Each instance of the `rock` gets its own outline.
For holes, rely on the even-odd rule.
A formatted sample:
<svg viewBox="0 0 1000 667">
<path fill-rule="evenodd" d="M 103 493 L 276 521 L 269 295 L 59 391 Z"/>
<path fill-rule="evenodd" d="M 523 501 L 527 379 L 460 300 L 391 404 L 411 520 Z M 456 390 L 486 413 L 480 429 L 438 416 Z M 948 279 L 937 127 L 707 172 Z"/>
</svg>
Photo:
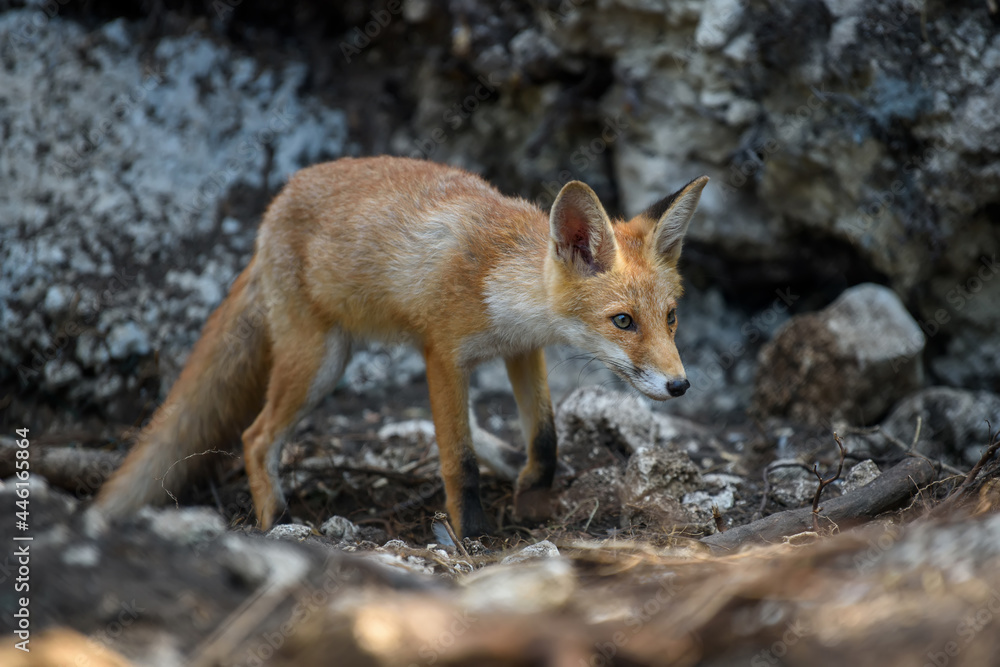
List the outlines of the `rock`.
<svg viewBox="0 0 1000 667">
<path fill-rule="evenodd" d="M 385 565 L 407 572 L 422 575 L 429 575 L 434 573 L 434 565 L 430 560 L 414 553 L 410 546 L 402 540 L 394 539 L 387 541 L 384 545 L 375 549 L 371 556 Z"/>
<path fill-rule="evenodd" d="M 380 549 L 391 552 L 400 551 L 405 551 L 409 548 L 405 541 L 398 539 L 392 539 L 385 542 Z"/>
<path fill-rule="evenodd" d="M 695 43 L 698 47 L 708 50 L 715 50 L 725 46 L 742 20 L 745 5 L 738 0 L 708 0 L 705 4 L 694 37 Z"/>
<path fill-rule="evenodd" d="M 123 360 L 132 355 L 145 355 L 151 350 L 147 334 L 133 321 L 127 321 L 113 327 L 105 338 L 111 358 L 117 360 Z"/>
<path fill-rule="evenodd" d="M 68 286 L 62 285 L 54 285 L 47 290 L 43 304 L 47 313 L 53 317 L 58 316 L 63 314 L 71 302 L 73 296 L 73 292 Z"/>
<path fill-rule="evenodd" d="M 201 507 L 179 508 L 161 508 L 145 507 L 139 511 L 138 516 L 143 520 L 148 522 L 149 527 L 154 533 L 167 540 L 184 544 L 194 544 L 210 540 L 226 532 L 226 525 L 222 518 L 216 511 Z"/>
<path fill-rule="evenodd" d="M 308 538 L 313 534 L 312 529 L 308 526 L 297 524 L 279 524 L 270 529 L 266 535 L 267 539 L 284 540 L 296 542 L 302 541 Z"/>
<path fill-rule="evenodd" d="M 459 599 L 462 604 L 477 613 L 501 613 L 505 612 L 536 613 L 560 608 L 569 601 L 577 587 L 577 582 L 572 565 L 566 558 L 552 557 L 529 560 L 513 564 L 488 566 L 459 579 L 460 587 Z"/>
<path fill-rule="evenodd" d="M 371 343 L 366 347 L 354 353 L 345 370 L 341 383 L 355 393 L 371 396 L 380 397 L 389 389 L 406 385 L 424 374 L 425 370 L 422 356 L 415 350 L 405 345 L 386 345 L 378 343 Z"/>
<path fill-rule="evenodd" d="M 66 16 L 51 20 L 34 7 L 0 14 L 0 43 L 13 44 L 0 90 L 0 123 L 11 136 L 0 157 L 6 192 L 0 206 L 0 357 L 3 367 L 35 369 L 23 377 L 30 389 L 82 404 L 104 387 L 141 405 L 158 402 L 158 396 L 126 396 L 143 369 L 134 360 L 157 351 L 165 394 L 209 313 L 249 258 L 255 229 L 269 194 L 294 170 L 318 160 L 343 154 L 347 121 L 342 112 L 297 92 L 308 73 L 302 64 L 285 60 L 268 65 L 218 42 L 201 28 L 143 40 L 134 21 L 124 20 L 79 23 Z M 216 227 L 223 218 L 239 219 L 241 228 L 219 238 Z M 102 339 L 100 353 L 82 339 L 96 334 Z M 42 370 L 57 357 L 64 365 L 60 372 Z M 48 71 L 53 87 L 36 85 Z M 138 409 L 120 418 L 129 423 L 139 415 Z M 42 134 L 34 130 L 36 121 L 49 129 Z M 62 372 L 75 363 L 81 374 Z M 102 408 L 116 397 L 103 396 Z M 181 283 L 164 278 L 183 276 Z M 45 26 L 31 24 L 44 17 Z"/>
<path fill-rule="evenodd" d="M 921 356 L 926 338 L 893 291 L 881 286 L 865 283 L 847 290 L 823 311 L 793 317 L 761 351 L 752 408 L 758 415 L 784 417 L 806 424 L 828 423 L 834 419 L 857 424 L 869 424 L 878 420 L 898 400 L 921 385 L 923 377 Z"/>
<path fill-rule="evenodd" d="M 745 484 L 745 479 L 735 475 L 713 473 L 702 476 L 702 488 L 686 493 L 681 499 L 682 504 L 697 517 L 699 521 L 707 522 L 713 519 L 713 505 L 721 512 L 731 509 L 736 505 L 740 487 Z"/>
<path fill-rule="evenodd" d="M 394 438 L 399 438 L 415 444 L 424 444 L 435 441 L 435 433 L 433 421 L 416 419 L 387 424 L 379 429 L 377 436 L 380 440 L 387 441 Z"/>
<path fill-rule="evenodd" d="M 630 458 L 626 468 L 621 500 L 622 508 L 621 523 L 623 527 L 644 525 L 655 530 L 670 531 L 675 525 L 691 523 L 695 518 L 680 502 L 684 496 L 700 488 L 702 482 L 701 475 L 686 453 L 670 447 L 643 447 Z"/>
<path fill-rule="evenodd" d="M 644 448 L 662 448 L 669 445 L 687 451 L 719 448 L 719 443 L 707 429 L 690 420 L 651 411 L 642 400 L 633 395 L 611 391 L 599 386 L 586 386 L 575 391 L 560 404 L 556 416 L 556 426 L 561 458 L 578 471 L 623 461 L 630 454 Z"/>
<path fill-rule="evenodd" d="M 867 565 L 888 573 L 895 577 L 930 571 L 953 572 L 955 577 L 966 577 L 984 564 L 995 563 L 1000 557 L 1000 514 L 991 513 L 965 521 L 941 524 L 917 522 L 910 525 L 894 536 L 888 544 L 878 543 L 879 550 L 871 556 Z M 990 604 L 995 606 L 994 600 L 1000 600 L 994 589 L 990 594 Z"/>
<path fill-rule="evenodd" d="M 272 570 L 277 564 L 269 556 L 273 553 L 266 549 L 261 549 L 261 540 L 248 540 L 245 536 L 234 533 L 226 533 L 220 540 L 220 544 L 224 547 L 216 556 L 216 562 L 224 566 L 234 575 L 256 586 L 263 584 L 270 578 Z"/>
<path fill-rule="evenodd" d="M 358 527 L 349 520 L 341 516 L 332 516 L 321 525 L 320 532 L 324 535 L 336 541 L 346 541 L 348 542 L 356 540 L 358 535 Z"/>
<path fill-rule="evenodd" d="M 508 565 L 520 563 L 531 560 L 543 558 L 555 558 L 559 556 L 559 550 L 553 543 L 548 540 L 543 540 L 504 557 L 501 561 L 501 565 Z"/>
<path fill-rule="evenodd" d="M 881 430 L 892 435 L 907 446 L 913 441 L 918 416 L 921 420 L 920 438 L 916 445 L 916 451 L 933 458 L 942 458 L 956 465 L 966 467 L 977 462 L 988 442 L 987 419 L 996 429 L 1000 424 L 1000 395 L 985 391 L 973 391 L 944 387 L 931 387 L 912 394 L 899 403 L 881 424 Z M 880 453 L 897 448 L 875 434 L 866 439 Z"/>
<path fill-rule="evenodd" d="M 812 504 L 818 480 L 813 473 L 799 466 L 782 466 L 769 472 L 770 496 L 787 508 L 792 509 Z"/>
<path fill-rule="evenodd" d="M 843 484 L 843 492 L 847 493 L 862 487 L 873 481 L 879 477 L 881 473 L 876 463 L 870 459 L 868 459 L 853 466 L 849 471 Z"/>
<path fill-rule="evenodd" d="M 72 384 L 80 379 L 82 375 L 82 371 L 78 365 L 71 361 L 60 361 L 54 360 L 45 366 L 44 376 L 47 383 L 53 388 L 62 388 Z"/>
<path fill-rule="evenodd" d="M 100 561 L 100 551 L 95 544 L 88 542 L 81 542 L 68 547 L 62 552 L 62 562 L 68 566 L 93 567 L 99 566 Z"/>
</svg>

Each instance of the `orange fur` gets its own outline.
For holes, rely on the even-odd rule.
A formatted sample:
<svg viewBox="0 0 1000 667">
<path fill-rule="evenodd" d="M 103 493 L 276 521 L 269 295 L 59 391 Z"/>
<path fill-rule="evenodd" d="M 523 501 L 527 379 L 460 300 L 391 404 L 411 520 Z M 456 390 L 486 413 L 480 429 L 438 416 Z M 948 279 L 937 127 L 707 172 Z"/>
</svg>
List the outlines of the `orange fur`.
<svg viewBox="0 0 1000 667">
<path fill-rule="evenodd" d="M 247 472 L 260 526 L 267 529 L 283 506 L 276 466 L 282 443 L 300 416 L 332 389 L 342 373 L 354 341 L 371 338 L 409 342 L 423 350 L 449 511 L 461 535 L 473 535 L 488 530 L 479 500 L 468 410 L 468 376 L 474 365 L 488 358 L 505 357 L 529 445 L 528 464 L 518 479 L 518 494 L 548 488 L 555 468 L 555 441 L 542 347 L 559 341 L 578 345 L 605 361 L 614 371 L 654 398 L 667 398 L 666 383 L 685 377 L 666 318 L 681 294 L 676 262 L 683 234 L 706 178 L 695 180 L 656 211 L 612 224 L 592 191 L 581 183 L 567 183 L 548 216 L 526 200 L 505 197 L 478 177 L 457 169 L 408 158 L 344 159 L 307 168 L 295 175 L 267 209 L 258 235 L 255 257 L 209 322 L 184 371 L 162 407 L 172 419 L 153 419 L 124 465 L 102 490 L 95 506 L 109 515 L 123 514 L 157 498 L 159 483 L 151 481 L 184 456 L 220 446 L 241 427 Z M 263 314 L 257 328 L 235 347 L 233 333 L 250 312 Z M 633 330 L 618 329 L 610 318 L 627 312 L 636 324 Z"/>
</svg>

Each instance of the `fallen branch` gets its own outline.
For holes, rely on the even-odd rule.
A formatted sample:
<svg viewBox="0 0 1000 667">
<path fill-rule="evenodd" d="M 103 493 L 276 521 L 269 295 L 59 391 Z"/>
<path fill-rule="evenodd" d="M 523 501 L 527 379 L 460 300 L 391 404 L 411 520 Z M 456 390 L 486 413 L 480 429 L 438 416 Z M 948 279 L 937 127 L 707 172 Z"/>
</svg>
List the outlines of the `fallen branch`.
<svg viewBox="0 0 1000 667">
<path fill-rule="evenodd" d="M 78 497 L 84 497 L 97 491 L 103 483 L 120 465 L 124 458 L 123 453 L 84 448 L 31 446 L 31 474 L 43 476 L 50 485 L 69 491 Z M 16 444 L 12 438 L 0 437 L 0 478 L 5 478 L 15 474 Z"/>
<path fill-rule="evenodd" d="M 927 461 L 919 458 L 907 458 L 866 485 L 827 502 L 823 517 L 843 527 L 870 520 L 882 513 L 900 507 L 916 493 L 920 487 L 932 482 L 937 476 L 937 469 Z M 785 537 L 813 529 L 813 511 L 811 506 L 777 513 L 742 526 L 732 527 L 724 533 L 718 533 L 700 540 L 716 551 L 729 551 L 745 544 L 758 544 L 778 542 Z"/>
</svg>

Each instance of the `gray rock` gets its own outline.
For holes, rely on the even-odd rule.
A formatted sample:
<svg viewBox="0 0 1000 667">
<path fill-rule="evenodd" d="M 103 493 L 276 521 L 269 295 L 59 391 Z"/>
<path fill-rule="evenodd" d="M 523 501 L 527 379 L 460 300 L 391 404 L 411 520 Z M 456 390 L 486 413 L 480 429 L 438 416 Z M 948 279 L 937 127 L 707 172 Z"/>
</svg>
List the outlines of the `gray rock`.
<svg viewBox="0 0 1000 667">
<path fill-rule="evenodd" d="M 551 558 L 555 558 L 559 556 L 559 550 L 553 543 L 548 540 L 544 540 L 523 548 L 516 552 L 506 556 L 501 561 L 501 565 L 508 565 L 520 563 L 536 559 Z"/>
<path fill-rule="evenodd" d="M 295 542 L 302 541 L 308 538 L 312 535 L 312 529 L 308 526 L 297 524 L 281 524 L 271 528 L 265 536 L 270 539 L 291 541 Z"/>
<path fill-rule="evenodd" d="M 100 551 L 95 544 L 87 542 L 81 542 L 66 548 L 62 555 L 62 561 L 69 566 L 96 567 L 100 562 Z"/>
<path fill-rule="evenodd" d="M 384 543 L 381 549 L 389 551 L 406 551 L 409 547 L 405 541 L 398 539 L 390 539 Z"/>
<path fill-rule="evenodd" d="M 343 516 L 332 516 L 321 525 L 320 532 L 330 538 L 339 541 L 353 541 L 357 538 L 358 530 L 357 526 Z"/>
<path fill-rule="evenodd" d="M 745 4 L 737 0 L 706 0 L 694 37 L 695 43 L 698 47 L 708 50 L 715 50 L 725 46 L 742 20 Z"/>
<path fill-rule="evenodd" d="M 429 420 L 415 419 L 387 424 L 378 430 L 377 436 L 381 440 L 386 441 L 397 438 L 416 445 L 424 445 L 435 441 L 435 432 L 433 423 Z"/>
<path fill-rule="evenodd" d="M 55 316 L 62 315 L 70 304 L 73 296 L 72 290 L 67 285 L 54 285 L 48 289 L 45 296 L 44 303 L 44 307 L 47 313 L 51 316 Z"/>
<path fill-rule="evenodd" d="M 787 508 L 797 508 L 812 504 L 818 482 L 814 473 L 797 466 L 777 467 L 769 473 L 770 489 L 771 496 Z"/>
<path fill-rule="evenodd" d="M 853 466 L 849 471 L 843 484 L 843 492 L 847 493 L 862 487 L 878 478 L 882 473 L 874 461 L 868 459 Z"/>
<path fill-rule="evenodd" d="M 701 488 L 702 482 L 700 473 L 687 454 L 672 447 L 644 447 L 633 454 L 626 467 L 624 483 L 622 487 L 622 508 L 621 523 L 623 527 L 640 524 L 657 530 L 668 531 L 678 524 L 686 524 L 694 521 L 695 517 L 681 502 L 685 496 Z"/>
<path fill-rule="evenodd" d="M 1000 555 L 1000 514 L 992 513 L 961 522 L 940 524 L 916 523 L 909 525 L 883 547 L 881 542 L 865 564 L 897 576 L 929 571 L 953 572 L 955 577 L 969 577 L 968 573 L 977 571 L 983 565 L 996 562 Z"/>
<path fill-rule="evenodd" d="M 565 558 L 554 557 L 537 559 L 506 565 L 494 565 L 477 570 L 460 579 L 459 599 L 464 607 L 478 613 L 501 613 L 505 612 L 536 613 L 558 609 L 569 601 L 578 585 L 572 564 Z"/>
<path fill-rule="evenodd" d="M 910 445 L 916 432 L 918 416 L 921 421 L 920 437 L 916 445 L 917 451 L 931 457 L 943 459 L 964 467 L 977 462 L 988 442 L 987 419 L 996 429 L 1000 424 L 1000 395 L 985 391 L 973 391 L 944 387 L 931 387 L 912 394 L 898 404 L 880 426 L 883 431 L 892 435 L 906 446 Z M 866 440 L 881 453 L 896 447 L 877 436 L 871 436 Z"/>
<path fill-rule="evenodd" d="M 865 284 L 848 289 L 825 310 L 795 317 L 761 351 L 754 397 L 754 409 L 759 415 L 785 417 L 804 423 L 818 424 L 845 419 L 851 423 L 870 424 L 877 420 L 899 399 L 920 386 L 923 376 L 921 357 L 925 339 L 919 327 L 893 292 L 882 286 Z"/>
<path fill-rule="evenodd" d="M 149 527 L 153 532 L 167 540 L 184 544 L 194 544 L 210 540 L 225 532 L 226 525 L 221 516 L 214 510 L 199 507 L 181 508 L 160 508 L 144 507 L 137 516 L 148 522 Z"/>
<path fill-rule="evenodd" d="M 403 345 L 386 345 L 379 343 L 373 343 L 354 353 L 346 369 L 341 383 L 353 392 L 364 395 L 380 397 L 389 389 L 405 385 L 422 376 L 425 370 L 422 356 L 413 348 Z"/>
<path fill-rule="evenodd" d="M 33 25 L 43 13 L 36 8 L 0 14 L 0 43 L 11 46 L 0 94 L 0 122 L 11 136 L 0 155 L 6 193 L 0 197 L 0 357 L 10 369 L 21 365 L 36 371 L 22 376 L 38 391 L 86 398 L 109 386 L 126 393 L 137 366 L 128 359 L 158 351 L 165 392 L 208 315 L 246 260 L 261 209 L 239 212 L 243 228 L 216 240 L 216 225 L 236 191 L 242 200 L 265 194 L 295 170 L 324 157 L 343 154 L 346 124 L 342 113 L 296 92 L 307 73 L 294 62 L 276 72 L 196 31 L 144 43 L 133 22 L 119 20 L 90 29 L 63 17 Z M 44 354 L 46 339 L 58 341 L 62 361 L 78 366 L 82 375 L 32 366 L 36 358 L 53 364 Z M 162 277 L 174 273 L 191 277 L 187 284 L 176 284 Z M 81 341 L 96 332 L 106 349 Z"/>
<path fill-rule="evenodd" d="M 735 506 L 740 493 L 740 488 L 745 482 L 744 478 L 734 475 L 713 473 L 702 475 L 702 488 L 686 493 L 681 499 L 682 504 L 702 521 L 709 521 L 713 516 L 712 508 L 715 507 L 721 512 L 731 509 Z"/>
<path fill-rule="evenodd" d="M 106 340 L 110 357 L 116 360 L 123 360 L 134 354 L 141 355 L 147 354 L 150 350 L 150 343 L 147 335 L 134 321 L 128 321 L 113 327 L 107 335 Z"/>
<path fill-rule="evenodd" d="M 46 382 L 53 388 L 62 388 L 72 384 L 80 379 L 82 375 L 80 367 L 72 361 L 53 361 L 46 365 L 44 373 Z"/>
</svg>

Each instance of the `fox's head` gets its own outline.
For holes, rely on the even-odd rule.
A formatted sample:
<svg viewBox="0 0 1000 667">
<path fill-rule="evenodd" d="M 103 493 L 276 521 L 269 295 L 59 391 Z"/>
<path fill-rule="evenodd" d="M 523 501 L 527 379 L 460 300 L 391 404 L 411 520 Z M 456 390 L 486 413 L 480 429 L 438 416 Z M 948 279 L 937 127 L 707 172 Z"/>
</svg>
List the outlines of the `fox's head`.
<svg viewBox="0 0 1000 667">
<path fill-rule="evenodd" d="M 562 317 L 572 325 L 573 344 L 595 355 L 620 377 L 650 398 L 662 400 L 683 395 L 690 385 L 673 339 L 678 325 L 677 302 L 683 292 L 677 267 L 682 241 L 708 177 L 701 176 L 628 221 L 611 221 L 593 190 L 578 180 L 564 185 L 551 208 L 548 288 Z"/>
</svg>

